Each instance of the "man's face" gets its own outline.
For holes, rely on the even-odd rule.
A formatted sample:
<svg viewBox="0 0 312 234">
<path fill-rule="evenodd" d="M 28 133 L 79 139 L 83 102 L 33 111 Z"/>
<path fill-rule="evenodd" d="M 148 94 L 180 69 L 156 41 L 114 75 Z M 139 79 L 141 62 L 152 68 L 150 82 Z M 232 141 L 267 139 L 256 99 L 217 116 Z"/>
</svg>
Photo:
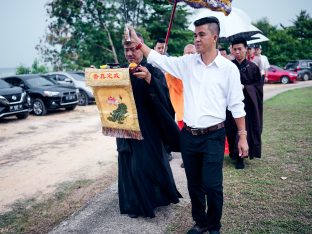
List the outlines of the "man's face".
<svg viewBox="0 0 312 234">
<path fill-rule="evenodd" d="M 137 50 L 135 49 L 135 45 L 134 43 L 124 44 L 124 49 L 125 57 L 129 63 L 134 63 L 138 64 L 142 61 L 143 57 L 143 52 L 142 54 L 141 50 Z"/>
<path fill-rule="evenodd" d="M 157 42 L 154 48 L 154 50 L 163 55 L 164 54 L 165 44 L 166 43 L 161 43 Z"/>
<path fill-rule="evenodd" d="M 194 39 L 194 43 L 196 48 L 196 51 L 200 54 L 201 54 L 208 51 L 213 48 L 215 48 L 217 37 L 217 36 L 212 34 L 212 32 L 208 29 L 208 25 L 206 24 L 203 25 L 195 27 Z"/>
<path fill-rule="evenodd" d="M 255 55 L 259 56 L 260 54 L 261 56 L 261 48 L 256 48 L 255 51 Z"/>
<path fill-rule="evenodd" d="M 247 52 L 248 56 L 253 56 L 255 51 L 254 48 L 248 48 Z"/>
<path fill-rule="evenodd" d="M 184 55 L 187 54 L 195 54 L 196 53 L 196 49 L 194 45 L 188 45 L 190 46 L 186 46 L 184 49 Z"/>
<path fill-rule="evenodd" d="M 232 47 L 233 53 L 234 51 L 234 56 L 236 60 L 241 61 L 245 59 L 246 53 L 246 46 L 245 48 L 244 44 L 240 43 L 242 44 L 234 44 Z"/>
<path fill-rule="evenodd" d="M 225 57 L 227 57 L 227 54 L 225 50 L 220 50 L 220 54 Z"/>
</svg>

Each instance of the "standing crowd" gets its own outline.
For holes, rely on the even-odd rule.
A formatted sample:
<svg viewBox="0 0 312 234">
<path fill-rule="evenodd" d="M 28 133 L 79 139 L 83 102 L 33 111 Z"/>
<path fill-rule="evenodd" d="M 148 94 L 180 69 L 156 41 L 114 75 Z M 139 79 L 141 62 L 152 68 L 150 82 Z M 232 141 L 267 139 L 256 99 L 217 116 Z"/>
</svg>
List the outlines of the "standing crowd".
<svg viewBox="0 0 312 234">
<path fill-rule="evenodd" d="M 218 19 L 214 17 L 206 17 L 195 21 L 194 44 L 189 44 L 184 47 L 183 56 L 178 57 L 170 56 L 166 53 L 166 46 L 164 40 L 156 40 L 153 50 L 144 43 L 142 36 L 129 26 L 131 38 L 127 33 L 123 41 L 125 56 L 129 63 L 135 63 L 139 65 L 136 71 L 130 75 L 134 98 L 136 103 L 140 128 L 144 139 L 140 140 L 117 138 L 118 164 L 118 188 L 120 212 L 134 218 L 139 216 L 153 218 L 155 207 L 168 205 L 172 203 L 178 203 L 181 196 L 176 187 L 170 166 L 171 152 L 181 152 L 187 180 L 187 184 L 192 206 L 192 215 L 195 225 L 189 229 L 188 234 L 208 232 L 212 234 L 220 233 L 223 204 L 223 167 L 225 140 L 226 136 L 229 143 L 230 156 L 235 162 L 236 170 L 245 168 L 244 158 L 261 158 L 261 137 L 263 118 L 263 85 L 267 75 L 268 61 L 261 54 L 261 47 L 250 48 L 244 38 L 237 38 L 231 42 L 231 54 L 227 55 L 224 49 L 217 49 L 220 30 L 220 25 Z"/>
</svg>

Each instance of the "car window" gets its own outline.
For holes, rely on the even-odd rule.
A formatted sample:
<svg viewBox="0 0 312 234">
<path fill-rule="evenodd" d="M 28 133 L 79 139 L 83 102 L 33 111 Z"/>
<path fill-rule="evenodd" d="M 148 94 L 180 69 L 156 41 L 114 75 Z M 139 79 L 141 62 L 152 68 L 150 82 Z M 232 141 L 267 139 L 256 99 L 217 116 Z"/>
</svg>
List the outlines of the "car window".
<svg viewBox="0 0 312 234">
<path fill-rule="evenodd" d="M 45 77 L 55 80 L 56 80 L 56 75 L 46 75 Z"/>
<path fill-rule="evenodd" d="M 14 86 L 18 86 L 18 87 L 22 84 L 24 84 L 24 82 L 18 78 L 13 77 L 11 78 L 7 78 L 6 81 L 12 85 Z"/>
<path fill-rule="evenodd" d="M 44 77 L 38 76 L 39 77 L 35 77 L 28 79 L 27 78 L 27 82 L 30 86 L 35 87 L 48 86 L 52 86 L 58 83 L 52 81 L 52 80 L 49 79 Z"/>
<path fill-rule="evenodd" d="M 297 67 L 298 63 L 299 62 L 294 62 L 296 61 L 287 63 L 284 69 L 287 70 L 293 70 Z"/>
<path fill-rule="evenodd" d="M 64 75 L 62 75 L 58 74 L 57 77 L 57 81 L 65 81 L 65 79 L 68 78 Z"/>
<path fill-rule="evenodd" d="M 84 73 L 70 73 L 74 79 L 81 81 L 84 81 L 85 80 Z"/>
<path fill-rule="evenodd" d="M 0 89 L 10 88 L 12 86 L 10 84 L 3 80 L 0 80 Z"/>
<path fill-rule="evenodd" d="M 302 61 L 300 65 L 302 68 L 307 68 L 308 66 L 308 65 L 307 61 Z"/>
</svg>

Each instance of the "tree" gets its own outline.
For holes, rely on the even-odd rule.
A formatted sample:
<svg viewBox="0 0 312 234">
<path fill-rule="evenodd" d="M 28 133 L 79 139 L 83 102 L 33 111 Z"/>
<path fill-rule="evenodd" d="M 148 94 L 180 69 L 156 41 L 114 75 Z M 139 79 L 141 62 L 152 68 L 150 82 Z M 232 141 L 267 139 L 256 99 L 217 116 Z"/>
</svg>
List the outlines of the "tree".
<svg viewBox="0 0 312 234">
<path fill-rule="evenodd" d="M 262 19 L 256 22 L 255 26 L 259 28 L 270 40 L 270 41 L 262 44 L 263 49 L 263 53 L 268 56 L 270 63 L 283 67 L 284 67 L 289 60 L 306 59 L 312 58 L 312 51 L 309 49 L 312 48 L 312 20 L 310 16 L 305 11 L 301 11 L 300 13 L 293 22 L 293 26 L 287 27 L 278 28 L 275 26 L 270 25 L 267 19 Z"/>
<path fill-rule="evenodd" d="M 80 69 L 84 67 L 88 67 L 92 64 L 98 67 L 103 64 L 113 62 L 125 63 L 122 44 L 124 25 L 126 21 L 135 26 L 143 35 L 147 44 L 152 45 L 151 41 L 153 41 L 158 37 L 165 37 L 172 7 L 168 4 L 167 0 L 89 0 L 51 0 L 47 5 L 47 11 L 51 21 L 48 28 L 48 32 L 37 47 L 45 60 L 53 65 L 54 70 L 67 69 Z M 169 49 L 172 54 L 182 54 L 181 48 L 189 42 L 192 34 L 186 32 L 187 22 L 186 18 L 188 14 L 183 4 L 178 7 L 177 16 L 174 22 L 171 38 L 169 45 Z"/>
<path fill-rule="evenodd" d="M 16 69 L 16 75 L 23 74 L 30 74 L 31 72 L 30 68 L 27 67 L 23 65 L 19 65 Z"/>
<path fill-rule="evenodd" d="M 48 72 L 49 69 L 45 66 L 44 65 L 40 65 L 37 59 L 35 59 L 31 67 L 32 68 L 27 67 L 23 65 L 21 65 L 17 67 L 16 72 L 17 75 L 22 74 L 39 74 Z"/>
<path fill-rule="evenodd" d="M 146 0 L 145 4 L 149 6 L 150 10 L 150 13 L 143 22 L 143 27 L 147 29 L 151 43 L 150 44 L 153 48 L 155 42 L 157 38 L 161 38 L 165 39 L 171 14 L 172 8 L 173 6 L 169 4 L 167 0 Z M 191 14 L 187 11 L 186 4 L 178 4 L 171 30 L 170 39 L 168 45 L 168 52 L 172 55 L 182 55 L 184 46 L 189 43 L 193 43 L 193 33 L 187 29 L 188 25 L 187 15 Z"/>
</svg>

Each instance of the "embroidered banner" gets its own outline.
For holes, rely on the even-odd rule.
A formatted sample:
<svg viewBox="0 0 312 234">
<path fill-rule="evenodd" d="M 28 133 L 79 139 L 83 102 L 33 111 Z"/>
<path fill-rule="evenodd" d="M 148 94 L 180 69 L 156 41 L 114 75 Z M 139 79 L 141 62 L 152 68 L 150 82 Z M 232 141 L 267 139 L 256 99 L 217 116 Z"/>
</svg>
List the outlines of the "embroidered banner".
<svg viewBox="0 0 312 234">
<path fill-rule="evenodd" d="M 122 138 L 129 138 L 141 140 L 143 139 L 140 129 L 138 121 L 137 111 L 134 99 L 128 68 L 104 69 L 86 68 L 85 70 L 86 84 L 92 87 L 96 102 L 97 107 L 99 111 L 102 125 L 102 131 L 104 135 Z"/>
<path fill-rule="evenodd" d="M 201 8 L 205 7 L 210 9 L 214 11 L 220 11 L 224 12 L 225 15 L 229 15 L 231 11 L 231 4 L 232 0 L 169 0 L 170 3 L 172 3 L 175 1 L 180 2 L 184 2 L 190 6 L 194 8 Z"/>
</svg>

